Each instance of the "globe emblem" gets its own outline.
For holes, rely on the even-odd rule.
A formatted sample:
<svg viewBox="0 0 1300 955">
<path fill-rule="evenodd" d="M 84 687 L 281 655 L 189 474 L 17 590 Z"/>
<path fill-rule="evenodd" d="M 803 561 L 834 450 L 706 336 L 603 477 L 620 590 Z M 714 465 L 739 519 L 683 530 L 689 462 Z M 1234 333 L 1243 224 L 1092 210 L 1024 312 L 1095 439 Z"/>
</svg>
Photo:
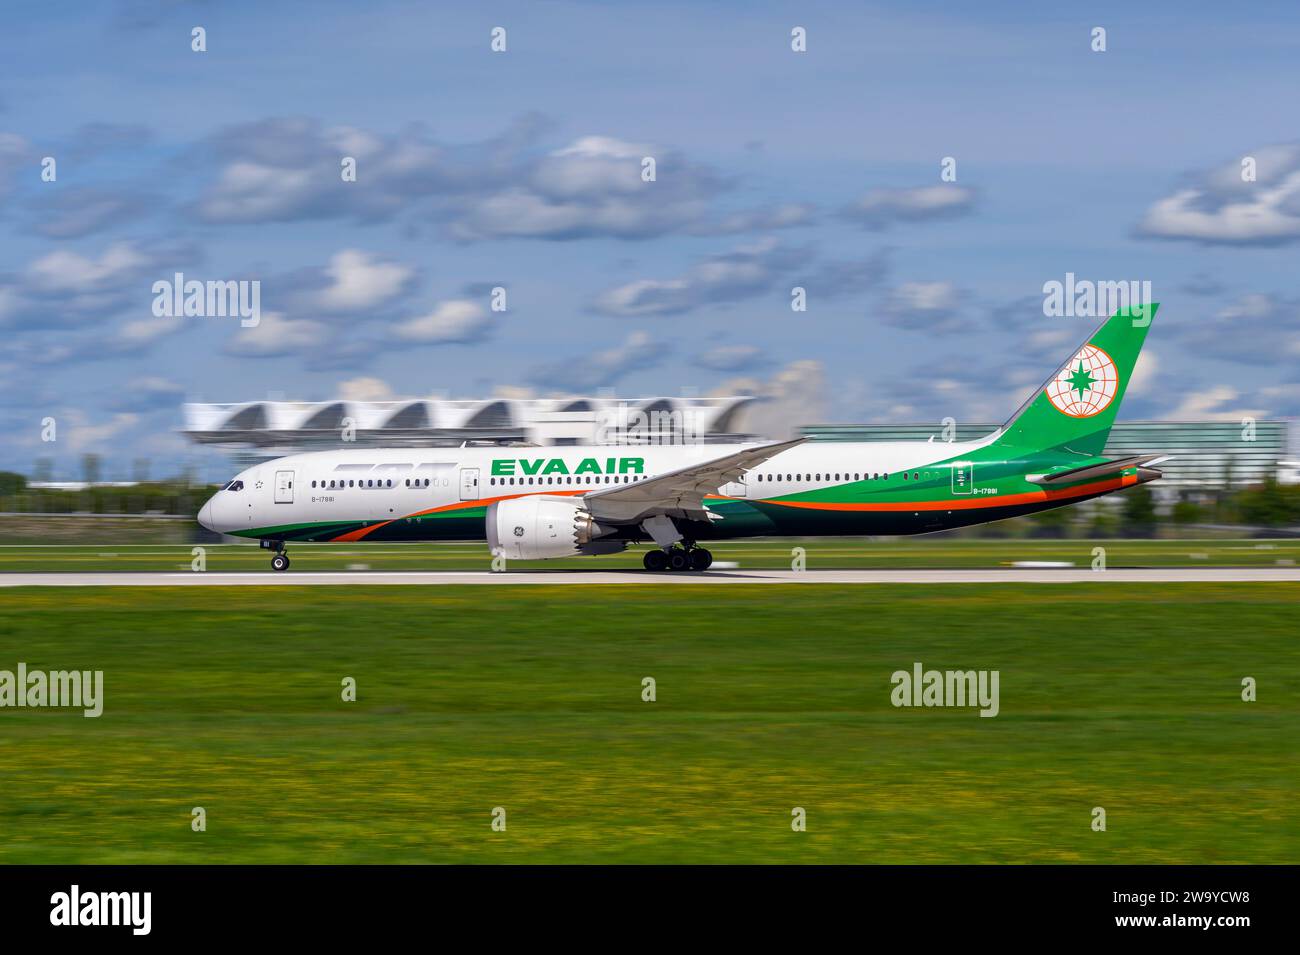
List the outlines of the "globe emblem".
<svg viewBox="0 0 1300 955">
<path fill-rule="evenodd" d="M 1054 380 L 1047 386 L 1045 393 L 1053 406 L 1066 415 L 1081 418 L 1093 416 L 1105 409 L 1113 400 L 1118 388 L 1118 374 L 1115 364 L 1107 353 L 1092 345 L 1085 345 L 1062 369 Z"/>
</svg>

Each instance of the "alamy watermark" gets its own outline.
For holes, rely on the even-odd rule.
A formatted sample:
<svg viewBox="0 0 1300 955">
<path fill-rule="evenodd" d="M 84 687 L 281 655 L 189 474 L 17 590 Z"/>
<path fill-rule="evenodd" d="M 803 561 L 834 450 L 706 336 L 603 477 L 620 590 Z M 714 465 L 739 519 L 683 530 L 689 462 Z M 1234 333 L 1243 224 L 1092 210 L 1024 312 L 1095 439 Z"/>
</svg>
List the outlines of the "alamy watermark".
<svg viewBox="0 0 1300 955">
<path fill-rule="evenodd" d="M 239 317 L 241 326 L 246 328 L 257 327 L 260 323 L 260 280 L 210 280 L 205 282 L 185 279 L 183 273 L 176 272 L 173 280 L 159 280 L 152 284 L 154 299 L 152 309 L 155 317 Z"/>
<path fill-rule="evenodd" d="M 706 431 L 703 413 L 696 409 L 678 407 L 645 409 L 621 403 L 616 407 L 608 408 L 599 413 L 595 436 L 595 444 L 602 445 L 702 445 Z"/>
<path fill-rule="evenodd" d="M 1046 317 L 1084 317 L 1107 318 L 1124 309 L 1149 306 L 1152 301 L 1152 283 L 1148 280 L 1093 281 L 1076 279 L 1074 272 L 1067 272 L 1064 281 L 1051 280 L 1043 284 L 1043 312 Z"/>
<path fill-rule="evenodd" d="M 54 926 L 129 926 L 135 936 L 148 935 L 151 930 L 151 891 L 98 892 L 81 890 L 79 885 L 73 884 L 68 892 L 57 892 L 51 895 L 50 924 Z"/>
<path fill-rule="evenodd" d="M 29 671 L 25 662 L 19 661 L 16 671 L 0 670 L 0 708 L 9 707 L 61 707 L 82 708 L 85 718 L 98 718 L 103 712 L 103 671 L 55 670 L 51 671 L 35 670 Z"/>
<path fill-rule="evenodd" d="M 980 717 L 996 717 L 1000 709 L 1000 670 L 979 670 L 953 671 L 924 670 L 921 662 L 916 661 L 911 671 L 897 670 L 891 676 L 891 683 L 895 686 L 890 695 L 893 707 L 980 707 Z"/>
</svg>

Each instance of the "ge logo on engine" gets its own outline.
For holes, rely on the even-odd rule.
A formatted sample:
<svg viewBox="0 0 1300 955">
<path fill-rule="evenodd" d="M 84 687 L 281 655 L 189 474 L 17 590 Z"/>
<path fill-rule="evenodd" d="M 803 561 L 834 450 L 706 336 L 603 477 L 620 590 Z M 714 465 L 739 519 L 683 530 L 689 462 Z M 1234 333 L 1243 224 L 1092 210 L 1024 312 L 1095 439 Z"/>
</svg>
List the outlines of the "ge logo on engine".
<svg viewBox="0 0 1300 955">
<path fill-rule="evenodd" d="M 525 528 L 522 526 L 516 526 L 513 532 L 516 537 L 522 537 L 525 532 Z"/>
</svg>

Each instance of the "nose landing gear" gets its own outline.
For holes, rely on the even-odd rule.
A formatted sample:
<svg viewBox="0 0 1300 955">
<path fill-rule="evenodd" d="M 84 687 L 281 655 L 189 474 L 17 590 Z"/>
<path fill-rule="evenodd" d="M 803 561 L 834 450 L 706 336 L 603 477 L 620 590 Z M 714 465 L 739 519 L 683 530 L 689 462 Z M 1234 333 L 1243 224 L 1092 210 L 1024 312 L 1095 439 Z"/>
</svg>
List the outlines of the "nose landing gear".
<svg viewBox="0 0 1300 955">
<path fill-rule="evenodd" d="M 285 542 L 281 541 L 261 540 L 260 544 L 263 549 L 273 549 L 276 551 L 275 555 L 272 559 L 271 564 L 274 571 L 281 572 L 286 570 L 290 567 L 290 562 L 287 556 Z"/>
</svg>

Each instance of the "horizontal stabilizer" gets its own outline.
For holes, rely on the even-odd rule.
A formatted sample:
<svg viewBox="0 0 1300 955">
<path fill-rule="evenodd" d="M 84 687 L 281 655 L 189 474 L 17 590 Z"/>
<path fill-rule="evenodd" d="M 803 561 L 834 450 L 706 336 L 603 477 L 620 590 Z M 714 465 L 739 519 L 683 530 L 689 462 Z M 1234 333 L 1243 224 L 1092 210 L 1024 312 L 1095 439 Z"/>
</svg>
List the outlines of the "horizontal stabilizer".
<svg viewBox="0 0 1300 955">
<path fill-rule="evenodd" d="M 1134 467 L 1148 468 L 1168 459 L 1168 455 L 1147 454 L 1130 456 L 1042 474 L 1027 475 L 1027 481 L 1042 485 L 1054 485 L 1077 482 L 1109 475 Z"/>
</svg>

